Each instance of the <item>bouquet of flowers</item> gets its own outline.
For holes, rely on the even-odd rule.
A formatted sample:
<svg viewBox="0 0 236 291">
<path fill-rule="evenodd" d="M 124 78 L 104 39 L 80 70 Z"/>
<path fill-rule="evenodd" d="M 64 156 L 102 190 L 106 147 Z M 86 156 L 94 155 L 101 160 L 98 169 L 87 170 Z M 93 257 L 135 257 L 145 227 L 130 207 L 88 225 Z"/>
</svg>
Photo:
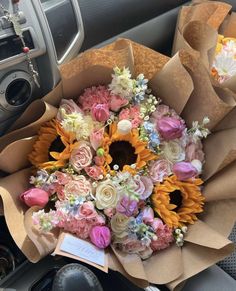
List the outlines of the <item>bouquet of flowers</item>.
<svg viewBox="0 0 236 291">
<path fill-rule="evenodd" d="M 107 86 L 95 86 L 85 89 L 83 94 L 73 100 L 62 99 L 56 118 L 42 125 L 39 131 L 37 140 L 33 146 L 33 151 L 29 156 L 30 161 L 37 169 L 36 175 L 31 177 L 30 182 L 34 187 L 21 194 L 21 199 L 29 206 L 47 207 L 49 201 L 55 201 L 55 210 L 46 211 L 43 209 L 33 213 L 33 220 L 44 231 L 49 231 L 53 228 L 58 227 L 75 234 L 80 238 L 89 240 L 99 248 L 106 248 L 111 244 L 126 253 L 137 254 L 143 259 L 149 258 L 153 252 L 165 249 L 175 240 L 178 246 L 183 246 L 183 238 L 189 224 L 193 224 L 197 219 L 197 214 L 203 211 L 204 198 L 199 187 L 204 182 L 198 177 L 202 170 L 204 155 L 202 149 L 201 138 L 207 137 L 209 130 L 204 127 L 209 121 L 205 117 L 202 123 L 194 122 L 192 128 L 187 130 L 184 120 L 172 109 L 165 105 L 160 104 L 160 100 L 153 96 L 148 88 L 148 80 L 141 74 L 132 80 L 129 69 L 115 67 L 111 83 Z"/>
<path fill-rule="evenodd" d="M 109 248 L 109 267 L 122 273 L 141 287 L 148 282 L 156 284 L 167 284 L 172 290 L 186 279 L 221 259 L 232 251 L 233 245 L 226 238 L 235 220 L 235 181 L 231 178 L 235 173 L 235 146 L 232 139 L 235 134 L 234 129 L 215 132 L 216 125 L 226 116 L 235 105 L 221 102 L 211 83 L 207 70 L 196 58 L 184 51 L 170 59 L 142 46 L 127 40 L 120 40 L 104 48 L 86 52 L 61 68 L 62 82 L 42 100 L 34 101 L 1 140 L 0 166 L 2 170 L 11 173 L 0 181 L 0 189 L 6 220 L 11 233 L 17 244 L 31 261 L 36 261 L 54 250 L 60 229 L 89 241 L 99 248 Z M 225 216 L 225 223 L 221 222 L 222 212 Z"/>
</svg>

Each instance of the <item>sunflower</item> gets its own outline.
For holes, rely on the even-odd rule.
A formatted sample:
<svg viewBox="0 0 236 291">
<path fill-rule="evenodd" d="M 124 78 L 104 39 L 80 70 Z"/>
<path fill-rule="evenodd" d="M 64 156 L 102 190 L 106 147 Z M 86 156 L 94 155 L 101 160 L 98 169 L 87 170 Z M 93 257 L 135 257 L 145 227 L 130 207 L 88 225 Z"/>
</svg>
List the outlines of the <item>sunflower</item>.
<svg viewBox="0 0 236 291">
<path fill-rule="evenodd" d="M 35 166 L 40 169 L 48 169 L 59 168 L 65 166 L 70 156 L 70 154 L 73 149 L 78 143 L 73 143 L 75 139 L 74 133 L 65 132 L 58 122 L 54 119 L 42 125 L 38 133 L 38 138 L 33 147 L 33 152 L 29 156 L 29 161 Z"/>
<path fill-rule="evenodd" d="M 111 171 L 114 165 L 118 165 L 121 171 L 127 171 L 134 174 L 146 165 L 148 161 L 156 159 L 158 156 L 150 151 L 147 147 L 147 143 L 139 139 L 139 133 L 137 129 L 132 129 L 130 133 L 124 135 L 120 134 L 117 130 L 117 123 L 112 123 L 109 128 L 109 132 L 104 134 L 103 144 L 105 163 L 105 168 L 107 172 Z"/>
<path fill-rule="evenodd" d="M 200 179 L 190 179 L 187 181 L 179 181 L 175 175 L 172 175 L 164 180 L 163 183 L 157 184 L 154 189 L 154 193 L 152 194 L 151 198 L 155 211 L 169 227 L 180 227 L 188 223 L 193 224 L 197 219 L 196 214 L 203 211 L 204 198 L 200 191 L 200 187 L 199 186 L 204 182 Z"/>
</svg>

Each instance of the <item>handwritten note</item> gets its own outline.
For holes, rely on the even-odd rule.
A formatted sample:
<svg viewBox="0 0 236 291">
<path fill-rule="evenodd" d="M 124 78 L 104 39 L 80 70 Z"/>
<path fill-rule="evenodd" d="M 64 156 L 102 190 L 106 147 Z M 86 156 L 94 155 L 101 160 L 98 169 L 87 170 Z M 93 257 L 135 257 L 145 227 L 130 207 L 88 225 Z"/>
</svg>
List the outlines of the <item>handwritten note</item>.
<svg viewBox="0 0 236 291">
<path fill-rule="evenodd" d="M 101 266 L 105 266 L 105 254 L 104 250 L 99 249 L 91 243 L 73 236 L 68 234 L 66 234 L 60 246 L 60 250 L 90 261 Z"/>
</svg>

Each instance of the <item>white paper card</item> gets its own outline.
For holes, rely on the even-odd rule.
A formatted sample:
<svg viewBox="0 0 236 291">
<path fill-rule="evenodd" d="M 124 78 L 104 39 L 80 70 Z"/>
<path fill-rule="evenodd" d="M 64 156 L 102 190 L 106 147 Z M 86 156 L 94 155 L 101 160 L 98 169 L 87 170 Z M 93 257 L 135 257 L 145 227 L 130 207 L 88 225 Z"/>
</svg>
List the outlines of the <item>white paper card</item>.
<svg viewBox="0 0 236 291">
<path fill-rule="evenodd" d="M 68 234 L 65 234 L 64 238 L 60 246 L 60 250 L 66 252 L 84 259 L 92 262 L 101 266 L 105 266 L 105 253 L 103 249 L 99 249 L 91 243 L 78 238 Z"/>
</svg>

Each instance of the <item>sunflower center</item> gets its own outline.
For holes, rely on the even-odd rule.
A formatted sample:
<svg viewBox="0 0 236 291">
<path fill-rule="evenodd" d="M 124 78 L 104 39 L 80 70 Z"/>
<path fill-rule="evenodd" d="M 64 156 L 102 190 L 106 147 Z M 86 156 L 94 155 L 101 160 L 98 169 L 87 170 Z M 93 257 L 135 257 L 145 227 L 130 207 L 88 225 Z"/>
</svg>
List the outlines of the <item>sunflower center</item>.
<svg viewBox="0 0 236 291">
<path fill-rule="evenodd" d="M 174 191 L 169 194 L 170 198 L 170 203 L 176 205 L 176 209 L 175 207 L 174 210 L 176 213 L 182 205 L 182 201 L 183 199 L 181 193 L 181 191 L 177 190 Z"/>
<path fill-rule="evenodd" d="M 63 152 L 64 148 L 65 150 L 65 146 L 62 142 L 59 136 L 51 143 L 51 144 L 49 148 L 48 155 L 49 161 L 54 161 L 56 160 L 52 157 L 51 156 L 49 153 L 52 152 L 59 152 L 59 153 Z"/>
<path fill-rule="evenodd" d="M 111 162 L 110 166 L 112 169 L 114 165 L 118 165 L 120 170 L 122 170 L 125 165 L 130 165 L 136 163 L 137 157 L 137 156 L 135 153 L 135 149 L 129 142 L 125 141 L 116 141 L 111 144 L 109 148 L 109 153 L 112 158 L 112 162 Z"/>
</svg>

